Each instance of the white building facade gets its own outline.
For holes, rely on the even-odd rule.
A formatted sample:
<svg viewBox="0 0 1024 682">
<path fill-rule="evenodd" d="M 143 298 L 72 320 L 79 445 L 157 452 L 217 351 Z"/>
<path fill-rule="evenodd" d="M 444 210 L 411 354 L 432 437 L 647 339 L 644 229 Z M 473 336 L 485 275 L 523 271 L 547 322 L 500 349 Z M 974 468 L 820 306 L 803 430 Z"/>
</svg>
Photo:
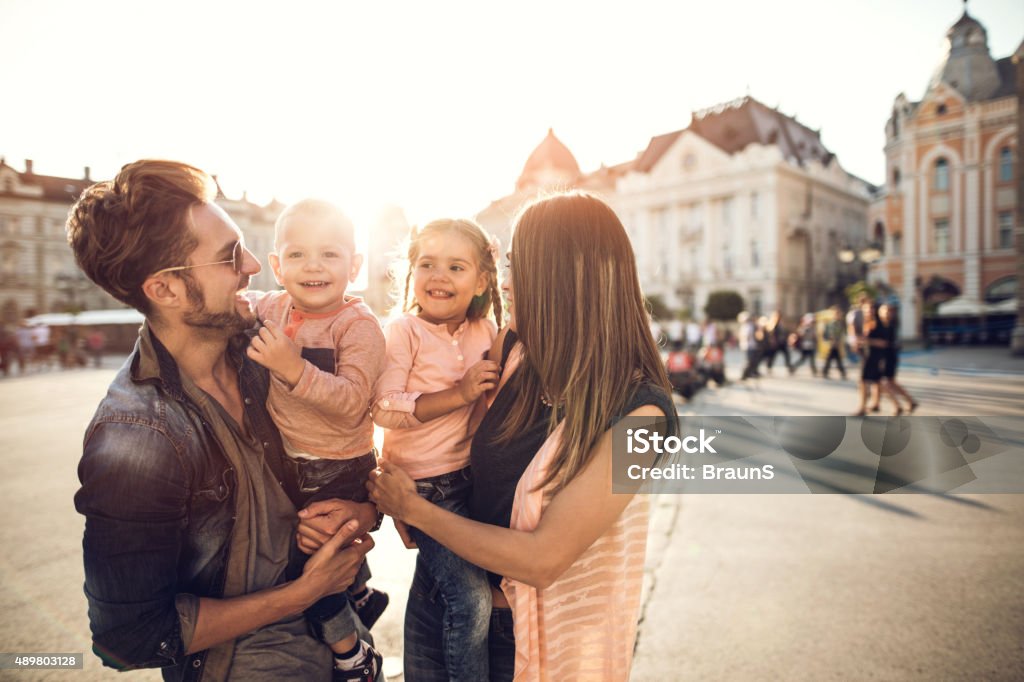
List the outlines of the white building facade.
<svg viewBox="0 0 1024 682">
<path fill-rule="evenodd" d="M 789 319 L 841 300 L 843 285 L 851 280 L 836 255 L 864 235 L 871 185 L 845 172 L 832 154 L 823 148 L 818 134 L 789 117 L 748 97 L 698 113 L 686 129 L 653 138 L 646 149 L 616 183 L 612 203 L 630 233 L 637 255 L 644 292 L 659 295 L 668 307 L 686 312 L 700 320 L 710 292 L 730 289 L 742 295 L 749 311 L 760 314 L 779 309 Z"/>
</svg>

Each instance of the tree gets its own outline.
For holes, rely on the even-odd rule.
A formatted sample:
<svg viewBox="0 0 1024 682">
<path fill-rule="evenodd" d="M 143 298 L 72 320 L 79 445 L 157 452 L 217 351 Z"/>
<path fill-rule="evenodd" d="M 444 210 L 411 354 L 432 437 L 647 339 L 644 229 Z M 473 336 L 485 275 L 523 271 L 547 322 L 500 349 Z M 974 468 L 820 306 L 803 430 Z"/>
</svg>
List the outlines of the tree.
<svg viewBox="0 0 1024 682">
<path fill-rule="evenodd" d="M 736 318 L 738 314 L 744 310 L 745 304 L 743 298 L 738 292 L 730 290 L 711 291 L 704 309 L 707 318 L 714 320 L 732 320 Z"/>
<path fill-rule="evenodd" d="M 860 280 L 846 287 L 844 292 L 850 304 L 856 304 L 861 294 L 866 294 L 871 301 L 875 301 L 878 297 L 878 292 L 876 288 L 867 282 Z"/>
<path fill-rule="evenodd" d="M 673 317 L 672 312 L 664 302 L 663 298 L 658 294 L 652 294 L 646 297 L 646 301 L 648 309 L 654 319 L 665 320 L 669 319 Z"/>
</svg>

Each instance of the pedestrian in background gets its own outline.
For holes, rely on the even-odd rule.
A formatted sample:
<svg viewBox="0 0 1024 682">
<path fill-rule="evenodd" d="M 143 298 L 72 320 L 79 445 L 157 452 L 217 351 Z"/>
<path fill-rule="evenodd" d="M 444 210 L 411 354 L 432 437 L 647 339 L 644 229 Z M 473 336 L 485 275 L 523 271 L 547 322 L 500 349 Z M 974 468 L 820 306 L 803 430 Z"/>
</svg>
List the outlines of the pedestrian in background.
<svg viewBox="0 0 1024 682">
<path fill-rule="evenodd" d="M 896 415 L 901 414 L 903 410 L 898 398 L 903 397 L 908 403 L 906 410 L 912 413 L 917 409 L 918 404 L 904 387 L 897 382 L 895 377 L 897 372 L 900 350 L 898 326 L 894 310 L 889 304 L 882 304 L 878 310 L 878 323 L 885 331 L 885 337 L 888 343 L 883 360 L 881 384 L 887 384 L 889 389 L 887 393 L 896 406 Z M 877 391 L 874 396 L 873 404 L 869 408 L 871 412 L 878 412 L 880 408 L 880 396 Z"/>
<path fill-rule="evenodd" d="M 841 308 L 836 304 L 831 310 L 832 318 L 826 325 L 824 331 L 824 339 L 828 346 L 828 353 L 822 374 L 824 378 L 828 379 L 832 363 L 834 360 L 843 379 L 848 378 L 843 362 L 843 355 L 846 349 L 845 338 L 846 325 L 843 319 Z"/>
<path fill-rule="evenodd" d="M 775 310 L 766 321 L 764 330 L 767 368 L 769 375 L 772 371 L 776 355 L 782 353 L 786 367 L 792 375 L 792 367 L 788 344 L 788 336 L 782 321 L 780 310 Z"/>
<path fill-rule="evenodd" d="M 103 353 L 106 346 L 106 337 L 103 331 L 98 328 L 94 328 L 88 335 L 86 339 L 87 349 L 93 361 L 94 366 L 98 368 L 101 366 Z"/>
<path fill-rule="evenodd" d="M 746 363 L 741 376 L 741 380 L 760 377 L 757 366 L 760 354 L 758 346 L 756 323 L 747 311 L 743 311 L 737 316 L 738 328 L 738 347 L 745 353 Z"/>
<path fill-rule="evenodd" d="M 877 405 L 882 392 L 891 398 L 896 406 L 896 416 L 900 415 L 903 411 L 889 385 L 888 381 L 883 380 L 883 366 L 892 342 L 893 327 L 882 322 L 877 318 L 873 304 L 868 301 L 862 305 L 862 332 L 864 336 L 862 341 L 863 357 L 861 376 L 858 387 L 860 401 L 858 409 L 853 416 L 865 416 L 870 391 L 879 397 L 874 398 Z"/>
<path fill-rule="evenodd" d="M 799 367 L 809 360 L 812 376 L 816 377 L 818 373 L 816 365 L 816 360 L 818 341 L 816 328 L 815 317 L 813 313 L 806 313 L 802 318 L 800 324 L 794 334 L 795 347 L 800 353 L 800 358 L 790 366 L 790 375 L 794 374 Z"/>
</svg>

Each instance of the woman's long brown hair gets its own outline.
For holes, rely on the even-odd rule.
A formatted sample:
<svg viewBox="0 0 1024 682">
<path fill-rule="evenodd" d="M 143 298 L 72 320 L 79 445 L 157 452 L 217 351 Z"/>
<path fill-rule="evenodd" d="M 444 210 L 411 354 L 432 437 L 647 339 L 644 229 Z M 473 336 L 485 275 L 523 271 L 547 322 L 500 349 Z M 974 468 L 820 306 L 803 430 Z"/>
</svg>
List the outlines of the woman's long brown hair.
<svg viewBox="0 0 1024 682">
<path fill-rule="evenodd" d="M 554 405 L 549 425 L 549 434 L 561 420 L 565 426 L 560 445 L 541 487 L 554 483 L 553 492 L 561 489 L 577 476 L 589 462 L 595 446 L 641 381 L 651 382 L 671 394 L 661 357 L 652 337 L 633 252 L 627 233 L 611 208 L 597 197 L 575 191 L 542 199 L 524 208 L 516 222 L 511 249 L 511 270 L 516 328 L 524 349 L 524 359 L 513 380 L 519 395 L 494 442 L 509 442 L 540 417 L 542 398 Z"/>
</svg>

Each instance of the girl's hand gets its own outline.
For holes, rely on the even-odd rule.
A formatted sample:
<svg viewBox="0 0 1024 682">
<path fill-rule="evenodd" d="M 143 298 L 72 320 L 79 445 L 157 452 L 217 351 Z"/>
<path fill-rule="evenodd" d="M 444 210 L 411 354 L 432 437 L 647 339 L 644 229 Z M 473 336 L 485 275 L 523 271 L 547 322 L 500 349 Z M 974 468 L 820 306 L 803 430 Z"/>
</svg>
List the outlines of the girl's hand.
<svg viewBox="0 0 1024 682">
<path fill-rule="evenodd" d="M 497 362 L 490 360 L 481 360 L 470 367 L 460 381 L 458 386 L 460 394 L 467 404 L 475 402 L 483 393 L 496 387 L 499 377 L 500 366 Z"/>
<path fill-rule="evenodd" d="M 402 469 L 385 460 L 381 460 L 366 484 L 371 500 L 376 503 L 377 509 L 399 521 L 406 521 L 412 503 L 419 498 L 417 494 L 415 483 Z"/>
<path fill-rule="evenodd" d="M 413 549 L 417 548 L 417 544 L 411 537 L 408 526 L 403 522 L 393 518 L 393 523 L 404 544 L 407 549 Z"/>
<path fill-rule="evenodd" d="M 253 338 L 247 351 L 249 358 L 271 371 L 274 376 L 288 385 L 291 390 L 301 378 L 305 363 L 301 356 L 299 349 L 274 321 L 266 320 L 258 335 Z"/>
</svg>

